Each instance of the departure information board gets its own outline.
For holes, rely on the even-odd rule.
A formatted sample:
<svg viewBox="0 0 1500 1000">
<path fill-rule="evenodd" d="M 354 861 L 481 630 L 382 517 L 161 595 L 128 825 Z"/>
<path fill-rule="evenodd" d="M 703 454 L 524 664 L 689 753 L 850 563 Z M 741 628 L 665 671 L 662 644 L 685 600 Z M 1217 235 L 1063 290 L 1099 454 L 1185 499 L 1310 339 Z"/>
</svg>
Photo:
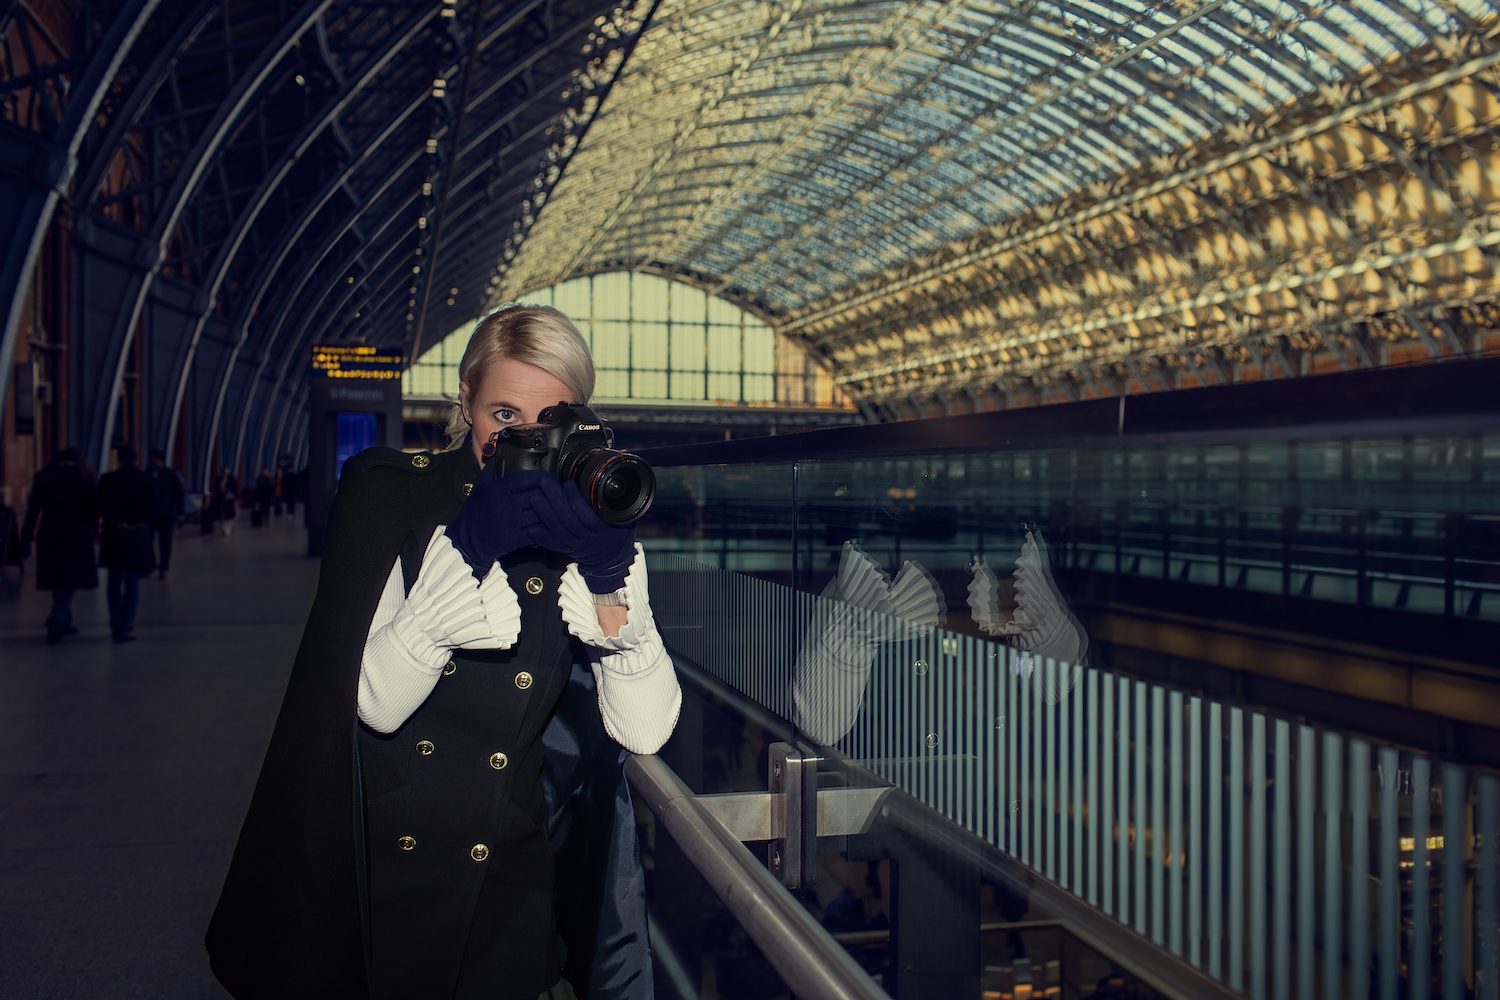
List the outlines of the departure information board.
<svg viewBox="0 0 1500 1000">
<path fill-rule="evenodd" d="M 400 378 L 404 369 L 404 356 L 396 349 L 384 348 L 362 345 L 346 345 L 342 346 L 313 346 L 312 351 L 312 367 L 314 378 L 390 380 Z"/>
</svg>

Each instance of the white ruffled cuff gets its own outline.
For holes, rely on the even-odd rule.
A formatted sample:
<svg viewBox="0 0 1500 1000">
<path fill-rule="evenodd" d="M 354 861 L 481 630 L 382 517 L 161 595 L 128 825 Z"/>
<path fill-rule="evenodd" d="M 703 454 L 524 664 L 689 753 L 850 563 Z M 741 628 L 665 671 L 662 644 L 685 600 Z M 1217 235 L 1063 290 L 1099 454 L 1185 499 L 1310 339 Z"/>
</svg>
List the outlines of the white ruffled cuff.
<svg viewBox="0 0 1500 1000">
<path fill-rule="evenodd" d="M 608 651 L 623 651 L 637 649 L 653 637 L 660 643 L 650 606 L 646 564 L 643 547 L 636 542 L 636 555 L 626 576 L 624 587 L 628 606 L 626 622 L 615 636 L 607 636 L 601 628 L 592 595 L 575 562 L 569 564 L 561 578 L 559 586 L 559 608 L 571 634 L 587 644 Z"/>
<path fill-rule="evenodd" d="M 457 648 L 496 649 L 513 645 L 520 631 L 520 606 L 503 570 L 495 563 L 482 582 L 477 584 L 469 567 L 440 526 L 434 533 L 424 556 L 420 573 L 390 627 L 412 656 L 425 663 L 439 667 L 446 661 L 448 651 Z"/>
</svg>

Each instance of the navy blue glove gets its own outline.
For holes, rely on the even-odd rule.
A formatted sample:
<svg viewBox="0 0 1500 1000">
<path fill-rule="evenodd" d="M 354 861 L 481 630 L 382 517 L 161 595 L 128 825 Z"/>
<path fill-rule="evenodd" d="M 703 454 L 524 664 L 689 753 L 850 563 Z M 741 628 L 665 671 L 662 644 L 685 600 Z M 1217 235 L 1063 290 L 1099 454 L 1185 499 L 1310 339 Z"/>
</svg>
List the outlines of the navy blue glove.
<svg viewBox="0 0 1500 1000">
<path fill-rule="evenodd" d="M 635 557 L 634 526 L 617 527 L 604 523 L 585 499 L 576 484 L 550 477 L 528 496 L 530 510 L 519 517 L 532 543 L 565 555 L 576 562 L 591 592 L 598 594 L 610 593 L 621 588 Z"/>
<path fill-rule="evenodd" d="M 530 509 L 530 498 L 544 482 L 558 483 L 554 475 L 536 470 L 528 470 L 497 478 L 482 478 L 477 482 L 460 513 L 445 530 L 451 542 L 481 582 L 495 561 L 516 550 L 532 544 L 519 515 Z"/>
</svg>

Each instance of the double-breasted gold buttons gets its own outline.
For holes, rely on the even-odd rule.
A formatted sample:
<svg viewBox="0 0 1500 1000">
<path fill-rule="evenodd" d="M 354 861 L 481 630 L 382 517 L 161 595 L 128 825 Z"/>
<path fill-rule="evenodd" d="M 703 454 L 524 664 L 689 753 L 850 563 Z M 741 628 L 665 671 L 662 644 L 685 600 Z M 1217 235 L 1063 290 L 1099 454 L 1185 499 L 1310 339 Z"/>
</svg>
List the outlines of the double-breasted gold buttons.
<svg viewBox="0 0 1500 1000">
<path fill-rule="evenodd" d="M 527 580 L 525 584 L 525 588 L 529 594 L 534 595 L 540 594 L 544 586 L 543 581 L 538 577 L 532 577 Z"/>
<path fill-rule="evenodd" d="M 417 454 L 412 457 L 412 465 L 416 468 L 420 469 L 428 467 L 430 463 L 430 458 L 424 454 Z"/>
<path fill-rule="evenodd" d="M 482 862 L 487 858 L 489 851 L 486 845 L 482 844 L 476 844 L 471 850 L 470 854 L 473 860 L 477 862 Z"/>
<path fill-rule="evenodd" d="M 528 671 L 521 671 L 515 677 L 514 682 L 517 688 L 521 690 L 527 690 L 534 684 L 534 678 Z"/>
<path fill-rule="evenodd" d="M 398 839 L 398 847 L 404 851 L 410 851 L 414 849 L 416 845 L 415 839 L 409 836 L 404 836 Z"/>
<path fill-rule="evenodd" d="M 473 487 L 473 483 L 463 483 L 460 488 L 463 495 L 467 497 L 472 494 Z"/>
<path fill-rule="evenodd" d="M 444 676 L 452 675 L 456 670 L 456 661 L 450 659 L 444 667 L 442 672 Z"/>
<path fill-rule="evenodd" d="M 495 752 L 489 759 L 490 766 L 497 770 L 502 770 L 508 765 L 508 758 L 506 754 L 502 752 Z"/>
<path fill-rule="evenodd" d="M 435 745 L 431 742 L 423 739 L 416 744 L 416 749 L 418 753 L 425 756 L 433 753 L 435 749 Z"/>
</svg>

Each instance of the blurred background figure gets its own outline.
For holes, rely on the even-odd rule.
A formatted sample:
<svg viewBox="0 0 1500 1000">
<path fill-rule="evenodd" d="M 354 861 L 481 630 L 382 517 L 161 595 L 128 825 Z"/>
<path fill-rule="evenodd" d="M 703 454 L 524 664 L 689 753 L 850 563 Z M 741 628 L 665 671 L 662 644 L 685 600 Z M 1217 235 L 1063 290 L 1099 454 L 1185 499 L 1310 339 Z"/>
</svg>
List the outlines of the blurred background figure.
<svg viewBox="0 0 1500 1000">
<path fill-rule="evenodd" d="M 982 555 L 975 557 L 967 599 L 974 621 L 984 633 L 997 637 L 1024 654 L 1018 662 L 1018 668 L 1028 674 L 1039 670 L 1043 696 L 1049 704 L 1056 704 L 1066 696 L 1077 676 L 1076 668 L 1088 665 L 1088 636 L 1081 623 L 1071 612 L 1050 570 L 1050 555 L 1039 528 L 1028 526 L 1013 576 L 1015 610 L 1009 615 L 1002 611 L 999 580 Z"/>
<path fill-rule="evenodd" d="M 238 478 L 232 475 L 228 467 L 224 467 L 216 478 L 206 506 L 211 513 L 211 520 L 217 523 L 221 535 L 227 538 L 231 535 L 236 515 L 236 504 L 238 496 Z"/>
<path fill-rule="evenodd" d="M 150 523 L 157 550 L 156 562 L 160 579 L 166 579 L 169 571 L 174 533 L 184 511 L 185 492 L 180 478 L 175 471 L 166 466 L 164 452 L 160 449 L 151 449 L 146 474 L 151 485 L 153 498 L 150 516 Z"/>
<path fill-rule="evenodd" d="M 118 462 L 117 469 L 99 477 L 99 506 L 103 525 L 99 564 L 108 570 L 107 589 L 112 637 L 117 643 L 134 639 L 134 621 L 138 604 L 140 579 L 154 569 L 151 517 L 153 502 L 152 484 L 147 474 L 136 465 L 136 454 L 133 446 L 122 444 L 116 447 Z"/>
<path fill-rule="evenodd" d="M 52 462 L 36 474 L 30 494 L 22 534 L 22 551 L 29 551 L 34 540 L 37 554 L 36 587 L 53 592 L 52 608 L 46 620 L 47 640 L 54 643 L 78 630 L 72 624 L 71 606 L 76 590 L 97 588 L 98 582 L 93 541 L 98 522 L 98 500 L 93 473 L 79 450 L 71 447 L 61 450 Z"/>
<path fill-rule="evenodd" d="M 268 524 L 272 513 L 272 506 L 276 491 L 276 485 L 269 470 L 262 469 L 256 480 L 254 497 L 255 505 L 252 514 L 252 527 L 263 527 Z"/>
<path fill-rule="evenodd" d="M 815 743 L 829 747 L 846 735 L 856 721 L 875 657 L 881 644 L 916 638 L 944 622 L 946 602 L 940 587 L 930 573 L 916 562 L 906 561 L 894 580 L 852 539 L 844 543 L 838 571 L 823 591 L 798 657 L 793 692 L 796 725 Z"/>
</svg>

